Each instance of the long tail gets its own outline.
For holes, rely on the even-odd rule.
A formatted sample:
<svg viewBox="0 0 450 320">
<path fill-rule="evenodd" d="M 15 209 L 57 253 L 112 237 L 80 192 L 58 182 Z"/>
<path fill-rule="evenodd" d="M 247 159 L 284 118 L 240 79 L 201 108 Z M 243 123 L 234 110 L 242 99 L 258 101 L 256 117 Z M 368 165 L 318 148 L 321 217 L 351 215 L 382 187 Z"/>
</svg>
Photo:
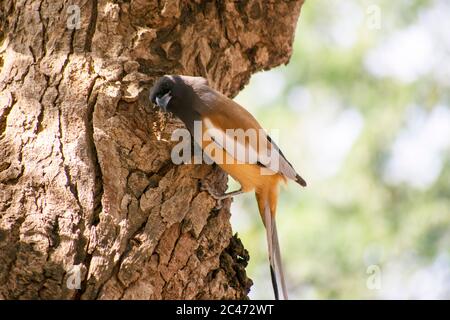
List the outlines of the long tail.
<svg viewBox="0 0 450 320">
<path fill-rule="evenodd" d="M 281 285 L 282 293 L 284 300 L 288 300 L 288 296 L 285 282 L 283 268 L 281 260 L 280 248 L 279 243 L 276 225 L 275 216 L 271 214 L 270 207 L 266 201 L 264 209 L 264 221 L 266 229 L 266 233 L 268 245 L 270 267 L 272 283 L 274 291 L 275 299 L 279 301 L 279 288 L 278 283 L 282 284 Z"/>
</svg>

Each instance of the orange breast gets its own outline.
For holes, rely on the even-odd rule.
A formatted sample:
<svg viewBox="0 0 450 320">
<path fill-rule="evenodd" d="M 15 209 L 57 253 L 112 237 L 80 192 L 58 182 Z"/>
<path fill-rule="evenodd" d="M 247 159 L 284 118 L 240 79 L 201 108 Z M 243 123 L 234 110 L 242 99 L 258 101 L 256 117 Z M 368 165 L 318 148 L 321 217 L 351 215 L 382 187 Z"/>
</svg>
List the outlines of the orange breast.
<svg viewBox="0 0 450 320">
<path fill-rule="evenodd" d="M 278 195 L 278 184 L 282 181 L 286 182 L 286 178 L 278 173 L 269 175 L 263 173 L 268 173 L 262 167 L 256 164 L 244 163 L 239 163 L 234 159 L 225 151 L 221 149 L 214 149 L 216 152 L 208 152 L 209 148 L 203 148 L 204 151 L 210 158 L 226 172 L 234 178 L 241 186 L 241 191 L 246 192 L 255 191 L 259 209 L 261 216 L 264 222 L 264 206 L 268 203 L 272 215 L 275 216 L 276 212 L 277 199 Z M 203 147 L 209 146 L 208 145 L 213 142 L 207 142 L 203 141 Z"/>
<path fill-rule="evenodd" d="M 219 166 L 236 180 L 239 182 L 242 188 L 242 191 L 247 192 L 254 190 L 258 191 L 267 189 L 278 184 L 282 180 L 284 180 L 283 177 L 278 174 L 268 175 L 263 175 L 260 166 L 253 164 L 219 164 Z"/>
</svg>

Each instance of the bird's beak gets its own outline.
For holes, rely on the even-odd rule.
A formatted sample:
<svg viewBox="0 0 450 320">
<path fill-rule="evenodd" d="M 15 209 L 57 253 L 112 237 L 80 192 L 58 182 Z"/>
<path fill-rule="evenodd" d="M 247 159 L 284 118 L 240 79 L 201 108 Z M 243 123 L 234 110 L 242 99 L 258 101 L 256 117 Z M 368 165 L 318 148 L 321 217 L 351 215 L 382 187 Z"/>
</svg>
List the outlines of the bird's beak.
<svg viewBox="0 0 450 320">
<path fill-rule="evenodd" d="M 167 106 L 172 97 L 168 91 L 162 98 L 156 97 L 156 104 L 162 109 L 166 112 L 167 110 Z"/>
</svg>

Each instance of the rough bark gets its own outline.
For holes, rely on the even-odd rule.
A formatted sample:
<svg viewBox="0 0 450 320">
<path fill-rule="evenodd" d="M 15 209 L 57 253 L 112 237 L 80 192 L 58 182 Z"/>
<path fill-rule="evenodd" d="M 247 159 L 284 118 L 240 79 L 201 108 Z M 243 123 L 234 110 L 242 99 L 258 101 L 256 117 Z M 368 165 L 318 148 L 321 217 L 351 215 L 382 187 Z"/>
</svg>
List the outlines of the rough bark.
<svg viewBox="0 0 450 320">
<path fill-rule="evenodd" d="M 220 211 L 214 211 L 215 202 L 207 193 L 199 191 L 198 182 L 207 178 L 219 192 L 226 190 L 226 175 L 216 167 L 204 165 L 173 165 L 170 160 L 170 132 L 181 123 L 158 112 L 149 104 L 148 91 L 155 79 L 164 74 L 186 74 L 206 76 L 212 86 L 230 96 L 235 95 L 248 81 L 253 72 L 286 63 L 290 57 L 292 40 L 302 0 L 290 1 L 243 0 L 239 1 L 136 0 L 126 1 L 4 0 L 0 4 L 0 298 L 11 299 L 185 299 L 246 298 L 251 282 L 244 273 L 248 256 L 240 241 L 231 235 L 229 201 Z M 69 29 L 67 23 L 73 13 L 71 5 L 80 7 L 80 29 Z M 82 281 L 79 290 L 68 283 L 76 283 L 77 273 Z"/>
</svg>

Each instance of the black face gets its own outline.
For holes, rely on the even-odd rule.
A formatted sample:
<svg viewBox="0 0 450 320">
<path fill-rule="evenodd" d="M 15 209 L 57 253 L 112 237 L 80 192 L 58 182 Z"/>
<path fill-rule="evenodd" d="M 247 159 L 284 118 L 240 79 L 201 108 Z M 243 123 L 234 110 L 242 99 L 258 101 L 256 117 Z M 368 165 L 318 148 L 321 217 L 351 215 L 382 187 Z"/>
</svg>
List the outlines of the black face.
<svg viewBox="0 0 450 320">
<path fill-rule="evenodd" d="M 190 84 L 183 81 L 183 76 L 175 75 L 167 75 L 158 79 L 150 91 L 150 100 L 161 108 L 164 112 L 170 112 L 175 116 L 185 123 L 186 127 L 193 133 L 194 121 L 200 120 L 200 115 L 197 109 L 198 104 L 201 103 L 201 99 L 196 94 Z"/>
<path fill-rule="evenodd" d="M 171 77 L 167 76 L 162 76 L 164 77 L 159 78 L 154 85 L 150 91 L 150 99 L 152 103 L 156 104 L 165 111 L 167 111 L 169 106 L 170 101 L 173 95 L 172 91 L 175 85 L 175 84 Z"/>
</svg>

